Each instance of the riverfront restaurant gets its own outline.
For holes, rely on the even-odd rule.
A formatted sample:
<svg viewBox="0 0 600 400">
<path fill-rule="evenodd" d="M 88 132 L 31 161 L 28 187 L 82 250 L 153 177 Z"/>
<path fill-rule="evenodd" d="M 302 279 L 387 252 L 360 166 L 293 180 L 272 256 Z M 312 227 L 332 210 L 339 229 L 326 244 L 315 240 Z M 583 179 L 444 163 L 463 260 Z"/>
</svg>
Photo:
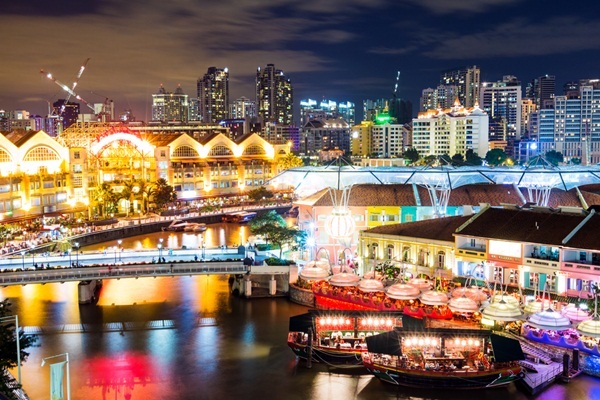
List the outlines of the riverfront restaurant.
<svg viewBox="0 0 600 400">
<path fill-rule="evenodd" d="M 0 217 L 15 218 L 25 216 L 63 214 L 91 216 L 100 213 L 106 184 L 115 193 L 123 192 L 131 181 L 155 182 L 162 178 L 175 189 L 178 199 L 189 201 L 209 196 L 238 195 L 244 191 L 262 186 L 272 177 L 279 173 L 278 160 L 290 152 L 290 145 L 272 145 L 256 134 L 245 135 L 234 141 L 221 130 L 196 132 L 179 132 L 158 127 L 143 130 L 116 123 L 75 124 L 54 138 L 43 131 L 16 131 L 0 135 Z M 146 200 L 143 185 L 132 188 L 133 195 L 118 200 L 117 213 L 133 209 L 141 212 Z"/>
<path fill-rule="evenodd" d="M 518 207 L 512 206 L 487 207 L 472 216 L 450 217 L 379 227 L 361 232 L 359 246 L 361 254 L 374 258 L 373 264 L 389 260 L 405 272 L 413 272 L 430 277 L 466 277 L 479 279 L 505 287 L 522 290 L 524 294 L 538 294 L 545 291 L 556 296 L 587 299 L 592 297 L 594 285 L 600 285 L 600 243 L 597 239 L 597 234 L 600 230 L 600 216 L 593 207 L 588 210 L 570 208 Z M 412 258 L 413 254 L 426 254 L 423 258 Z M 404 254 L 410 257 L 405 261 Z M 383 252 L 379 249 L 390 249 Z"/>
</svg>

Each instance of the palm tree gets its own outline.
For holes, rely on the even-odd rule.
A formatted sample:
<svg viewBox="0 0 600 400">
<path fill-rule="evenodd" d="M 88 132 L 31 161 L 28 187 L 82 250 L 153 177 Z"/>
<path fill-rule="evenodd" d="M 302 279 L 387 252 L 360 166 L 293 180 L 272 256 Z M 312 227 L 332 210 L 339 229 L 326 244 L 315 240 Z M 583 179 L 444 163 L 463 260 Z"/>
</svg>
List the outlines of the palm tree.
<svg viewBox="0 0 600 400">
<path fill-rule="evenodd" d="M 113 190 L 111 185 L 107 182 L 103 182 L 96 190 L 94 200 L 98 205 L 100 215 L 104 216 L 107 211 L 114 211 L 115 192 Z"/>
<path fill-rule="evenodd" d="M 138 193 L 141 198 L 142 202 L 142 211 L 145 215 L 148 211 L 148 203 L 149 199 L 153 196 L 156 191 L 155 185 L 143 179 L 138 181 L 137 186 L 138 184 Z"/>
</svg>

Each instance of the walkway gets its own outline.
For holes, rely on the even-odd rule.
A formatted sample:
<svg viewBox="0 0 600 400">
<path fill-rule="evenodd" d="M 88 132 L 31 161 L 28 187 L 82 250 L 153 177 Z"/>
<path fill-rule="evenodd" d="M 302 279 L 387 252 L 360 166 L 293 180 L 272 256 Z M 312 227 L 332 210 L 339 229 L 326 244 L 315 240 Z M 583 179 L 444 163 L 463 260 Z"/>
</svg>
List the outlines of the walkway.
<svg viewBox="0 0 600 400">
<path fill-rule="evenodd" d="M 39 270 L 0 272 L 0 286 L 73 281 L 84 281 L 98 279 L 114 279 L 147 277 L 193 275 L 224 274 L 243 274 L 249 271 L 250 267 L 243 265 L 242 260 L 237 261 L 186 262 L 133 264 L 109 264 L 76 268 L 68 267 Z"/>
</svg>

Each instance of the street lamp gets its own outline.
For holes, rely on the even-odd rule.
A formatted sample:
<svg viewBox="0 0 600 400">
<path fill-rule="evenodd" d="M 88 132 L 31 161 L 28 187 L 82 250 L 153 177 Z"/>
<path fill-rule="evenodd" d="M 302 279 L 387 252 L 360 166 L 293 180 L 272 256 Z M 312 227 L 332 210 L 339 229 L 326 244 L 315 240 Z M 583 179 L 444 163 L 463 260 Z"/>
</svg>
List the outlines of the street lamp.
<svg viewBox="0 0 600 400">
<path fill-rule="evenodd" d="M 69 267 L 72 267 L 72 259 L 71 257 L 72 249 L 68 249 L 67 251 L 69 256 Z"/>
<path fill-rule="evenodd" d="M 15 316 L 10 316 L 0 317 L 0 322 L 4 322 L 9 320 L 10 319 L 14 318 L 15 322 L 15 335 L 16 341 L 17 357 L 18 369 L 17 367 L 18 375 L 18 382 L 21 386 L 22 382 L 21 375 L 21 358 L 20 343 L 19 330 L 18 315 L 13 315 Z"/>
<path fill-rule="evenodd" d="M 22 268 L 24 271 L 24 256 L 26 252 L 27 251 L 22 250 L 24 251 L 21 251 L 20 253 L 22 257 Z"/>
<path fill-rule="evenodd" d="M 201 235 L 201 240 L 202 254 L 202 258 L 204 261 L 205 257 L 205 248 L 204 235 Z"/>
<path fill-rule="evenodd" d="M 42 359 L 41 366 L 45 366 L 46 360 L 61 357 L 65 357 L 65 361 L 61 363 L 50 364 L 51 366 L 50 398 L 55 399 L 53 398 L 63 399 L 62 394 L 63 385 L 62 380 L 62 376 L 60 376 L 60 381 L 58 382 L 53 373 L 52 368 L 55 364 L 56 365 L 60 366 L 62 372 L 62 364 L 66 364 L 66 374 L 67 396 L 67 400 L 71 400 L 70 391 L 70 378 L 69 357 L 69 353 L 61 353 L 61 354 L 50 356 Z"/>
<path fill-rule="evenodd" d="M 76 266 L 79 267 L 78 258 L 79 250 L 79 246 L 80 246 L 79 242 L 75 242 L 74 245 L 76 249 Z"/>
<path fill-rule="evenodd" d="M 122 261 L 121 256 L 122 246 L 121 248 L 122 240 L 120 239 L 118 240 L 119 254 L 119 261 Z"/>
<path fill-rule="evenodd" d="M 114 246 L 114 262 L 116 266 L 117 260 L 117 246 Z"/>
</svg>

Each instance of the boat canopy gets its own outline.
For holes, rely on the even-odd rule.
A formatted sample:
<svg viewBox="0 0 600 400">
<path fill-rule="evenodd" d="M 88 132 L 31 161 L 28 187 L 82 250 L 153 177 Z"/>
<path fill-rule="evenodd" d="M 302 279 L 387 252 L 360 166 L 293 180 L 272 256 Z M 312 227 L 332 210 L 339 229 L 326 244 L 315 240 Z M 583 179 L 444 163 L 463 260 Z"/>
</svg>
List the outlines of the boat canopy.
<svg viewBox="0 0 600 400">
<path fill-rule="evenodd" d="M 495 360 L 498 362 L 506 362 L 511 361 L 524 360 L 525 356 L 521 347 L 519 340 L 504 336 L 492 333 L 490 336 L 491 344 L 493 349 Z"/>
<path fill-rule="evenodd" d="M 313 316 L 309 313 L 299 315 L 290 317 L 289 326 L 289 332 L 308 332 L 308 328 L 313 328 Z"/>
<path fill-rule="evenodd" d="M 400 339 L 397 331 L 393 330 L 392 331 L 383 333 L 376 335 L 370 336 L 365 339 L 367 346 L 369 352 L 374 353 L 394 355 L 402 356 Z"/>
</svg>

